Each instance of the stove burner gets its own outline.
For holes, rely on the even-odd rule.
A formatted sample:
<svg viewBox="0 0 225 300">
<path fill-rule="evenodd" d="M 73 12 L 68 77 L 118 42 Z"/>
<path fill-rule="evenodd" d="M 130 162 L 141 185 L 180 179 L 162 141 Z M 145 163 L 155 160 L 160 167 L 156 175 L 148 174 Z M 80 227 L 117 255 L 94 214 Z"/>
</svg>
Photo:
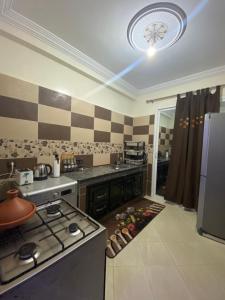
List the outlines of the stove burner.
<svg viewBox="0 0 225 300">
<path fill-rule="evenodd" d="M 71 223 L 68 227 L 69 233 L 72 235 L 78 235 L 80 232 L 80 230 L 77 224 L 75 223 Z"/>
<path fill-rule="evenodd" d="M 46 208 L 47 212 L 47 216 L 52 217 L 59 216 L 61 214 L 60 209 L 60 205 L 58 204 L 53 204 L 55 205 L 51 205 Z"/>
<path fill-rule="evenodd" d="M 19 250 L 18 251 L 19 259 L 22 261 L 27 262 L 31 262 L 35 259 L 33 258 L 37 258 L 39 254 L 37 250 L 37 245 L 35 243 L 31 242 L 32 243 L 27 243 L 21 246 Z"/>
</svg>

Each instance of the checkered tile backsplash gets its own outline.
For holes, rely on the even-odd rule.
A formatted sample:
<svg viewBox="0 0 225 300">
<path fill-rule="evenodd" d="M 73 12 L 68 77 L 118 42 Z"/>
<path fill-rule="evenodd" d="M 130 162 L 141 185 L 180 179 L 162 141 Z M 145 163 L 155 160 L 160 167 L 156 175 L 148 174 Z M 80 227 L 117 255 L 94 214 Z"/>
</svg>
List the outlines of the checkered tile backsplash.
<svg viewBox="0 0 225 300">
<path fill-rule="evenodd" d="M 4 75 L 0 75 L 0 172 L 7 168 L 7 159 L 16 159 L 18 165 L 21 158 L 21 165 L 29 167 L 35 161 L 47 163 L 52 163 L 53 153 L 73 152 L 84 161 L 84 165 L 89 166 L 95 166 L 113 163 L 117 157 L 117 153 L 123 153 L 123 141 L 145 141 L 148 158 L 147 193 L 150 194 L 151 190 L 151 171 L 154 128 L 154 115 L 143 116 L 134 118 L 100 107 L 78 99 L 55 91 Z M 30 164 L 26 164 L 26 160 L 30 160 Z"/>
<path fill-rule="evenodd" d="M 125 141 L 132 140 L 133 130 L 133 118 L 109 110 L 80 100 L 67 95 L 4 75 L 0 75 L 0 149 L 0 158 L 21 157 L 32 157 L 38 154 L 38 160 L 48 162 L 54 151 L 61 152 L 66 151 L 70 152 L 74 151 L 78 154 L 89 155 L 93 155 L 93 164 L 96 165 L 110 163 L 110 155 L 113 153 L 122 152 L 123 142 Z M 45 146 L 43 151 L 43 142 Z"/>
<path fill-rule="evenodd" d="M 172 145 L 173 135 L 173 129 L 171 129 L 164 127 L 160 127 L 159 130 L 159 150 L 164 156 L 166 151 L 170 151 Z"/>
</svg>

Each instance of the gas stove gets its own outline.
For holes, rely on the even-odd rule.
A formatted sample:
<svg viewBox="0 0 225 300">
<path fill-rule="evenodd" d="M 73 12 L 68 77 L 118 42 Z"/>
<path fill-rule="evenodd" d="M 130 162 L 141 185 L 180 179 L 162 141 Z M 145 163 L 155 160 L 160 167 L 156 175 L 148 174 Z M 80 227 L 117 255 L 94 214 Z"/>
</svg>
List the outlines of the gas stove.
<svg viewBox="0 0 225 300">
<path fill-rule="evenodd" d="M 10 282 L 25 274 L 33 269 L 37 268 L 44 263 L 54 257 L 63 252 L 70 247 L 81 241 L 99 229 L 99 225 L 82 212 L 63 199 L 58 199 L 58 200 L 38 206 L 36 213 L 27 223 L 15 229 L 9 230 L 0 234 L 0 276 L 1 284 L 5 284 Z"/>
</svg>

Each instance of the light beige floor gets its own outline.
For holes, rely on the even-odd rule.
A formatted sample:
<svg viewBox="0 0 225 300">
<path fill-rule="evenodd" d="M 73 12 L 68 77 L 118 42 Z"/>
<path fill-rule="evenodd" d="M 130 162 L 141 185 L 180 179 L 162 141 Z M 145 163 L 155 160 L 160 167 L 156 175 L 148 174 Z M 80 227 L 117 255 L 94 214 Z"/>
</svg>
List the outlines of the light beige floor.
<svg viewBox="0 0 225 300">
<path fill-rule="evenodd" d="M 213 241 L 198 235 L 195 228 L 196 222 L 196 213 L 184 211 L 183 208 L 176 205 L 166 204 L 166 208 L 119 254 L 113 259 L 107 259 L 106 290 L 106 300 L 184 300 L 188 299 L 197 300 L 225 300 L 225 245 Z"/>
</svg>

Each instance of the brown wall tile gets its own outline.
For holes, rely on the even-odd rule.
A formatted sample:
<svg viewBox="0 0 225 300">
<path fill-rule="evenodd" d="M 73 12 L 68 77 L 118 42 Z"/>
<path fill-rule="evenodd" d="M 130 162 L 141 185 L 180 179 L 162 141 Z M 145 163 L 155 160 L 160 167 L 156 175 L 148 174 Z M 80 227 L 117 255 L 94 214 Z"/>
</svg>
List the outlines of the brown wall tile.
<svg viewBox="0 0 225 300">
<path fill-rule="evenodd" d="M 92 167 L 93 165 L 93 154 L 89 155 L 76 155 L 76 159 L 78 160 L 82 160 L 81 161 L 80 165 L 84 167 Z"/>
<path fill-rule="evenodd" d="M 39 139 L 56 140 L 70 140 L 70 132 L 71 128 L 67 126 L 56 125 L 43 123 L 38 123 L 38 137 Z"/>
<path fill-rule="evenodd" d="M 147 126 L 135 126 L 133 129 L 133 134 L 136 135 L 141 135 L 148 134 L 149 130 L 149 126 L 145 125 Z"/>
<path fill-rule="evenodd" d="M 154 125 L 155 115 L 150 115 L 150 122 L 151 126 L 153 123 Z"/>
<path fill-rule="evenodd" d="M 166 127 L 163 127 L 162 125 L 161 129 L 161 133 L 166 133 Z"/>
<path fill-rule="evenodd" d="M 72 111 L 71 116 L 71 126 L 75 127 L 91 129 L 94 129 L 94 118 L 89 116 L 86 116 L 81 114 L 73 113 Z"/>
<path fill-rule="evenodd" d="M 133 126 L 133 118 L 128 116 L 125 116 L 124 120 L 124 124 L 126 125 Z"/>
<path fill-rule="evenodd" d="M 49 106 L 66 110 L 71 110 L 71 97 L 67 95 L 42 87 L 39 87 L 39 103 L 42 104 Z"/>
<path fill-rule="evenodd" d="M 111 124 L 111 132 L 118 133 L 123 133 L 124 131 L 124 125 L 122 124 L 117 123 L 113 122 Z"/>
<path fill-rule="evenodd" d="M 4 117 L 20 119 L 26 120 L 37 121 L 38 119 L 38 106 L 36 103 L 26 102 L 28 101 L 23 101 L 7 97 L 1 96 L 0 97 L 0 116 Z"/>
<path fill-rule="evenodd" d="M 149 135 L 149 142 L 150 146 L 152 143 L 153 145 L 154 137 L 153 135 Z"/>
<path fill-rule="evenodd" d="M 98 131 L 95 130 L 94 133 L 94 142 L 110 142 L 110 132 Z"/>
<path fill-rule="evenodd" d="M 118 153 L 110 153 L 110 164 L 115 164 L 116 160 L 118 159 Z"/>
<path fill-rule="evenodd" d="M 124 141 L 132 141 L 132 135 L 124 135 Z"/>
<path fill-rule="evenodd" d="M 10 171 L 8 165 L 12 160 L 15 164 L 15 166 L 17 169 L 28 168 L 33 169 L 37 162 L 37 158 L 19 158 L 13 159 L 9 158 L 11 159 L 0 159 L 0 173 L 6 173 Z"/>
<path fill-rule="evenodd" d="M 95 106 L 95 117 L 102 119 L 111 121 L 111 111 L 107 109 L 97 106 Z"/>
</svg>

